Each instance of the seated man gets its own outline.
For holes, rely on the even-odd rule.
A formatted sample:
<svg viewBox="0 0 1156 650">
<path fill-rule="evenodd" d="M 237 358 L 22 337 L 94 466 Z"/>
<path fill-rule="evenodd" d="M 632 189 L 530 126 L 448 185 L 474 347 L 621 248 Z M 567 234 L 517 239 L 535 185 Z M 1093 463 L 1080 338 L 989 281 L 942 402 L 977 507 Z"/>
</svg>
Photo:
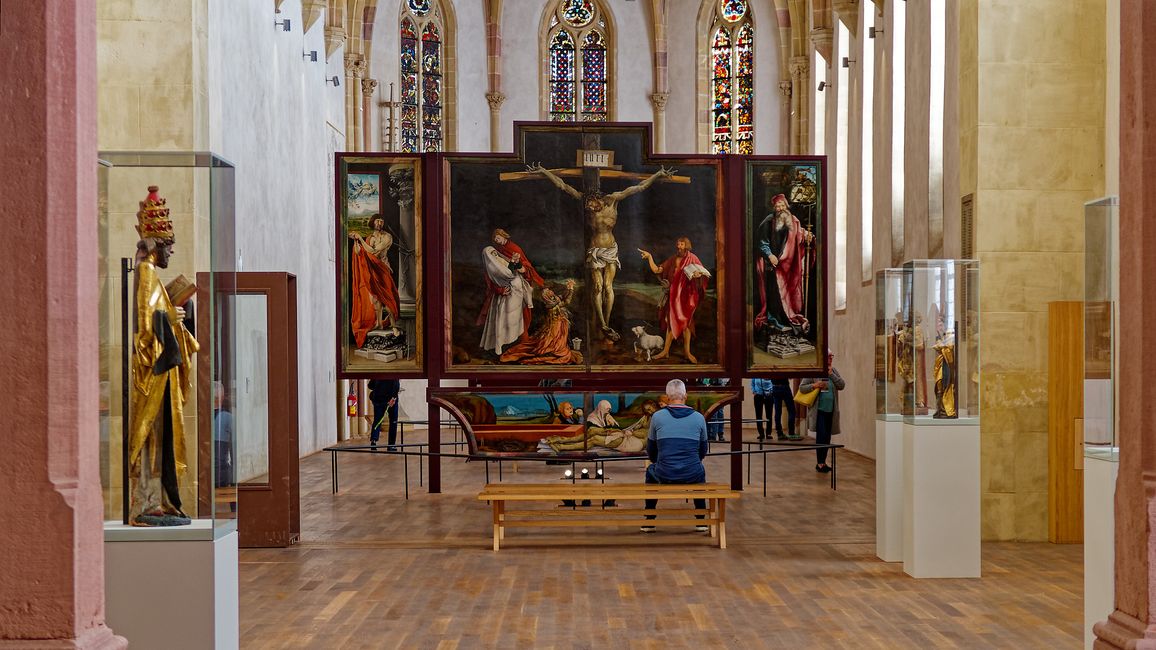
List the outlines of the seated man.
<svg viewBox="0 0 1156 650">
<path fill-rule="evenodd" d="M 667 407 L 657 412 L 651 417 L 648 438 L 647 453 L 652 464 L 646 468 L 645 482 L 649 484 L 687 484 L 704 483 L 706 479 L 704 466 L 702 460 L 707 455 L 707 428 L 704 416 L 685 404 L 687 393 L 685 383 L 675 378 L 666 385 Z M 701 510 L 707 509 L 706 499 L 694 499 L 695 508 Z M 656 509 L 657 500 L 648 498 L 644 503 L 647 510 Z M 641 526 L 642 532 L 654 532 L 655 526 Z M 695 529 L 701 532 L 710 531 L 708 526 L 700 524 Z M 647 515 L 646 519 L 654 519 L 656 515 Z M 703 519 L 704 515 L 699 514 L 696 518 Z"/>
</svg>

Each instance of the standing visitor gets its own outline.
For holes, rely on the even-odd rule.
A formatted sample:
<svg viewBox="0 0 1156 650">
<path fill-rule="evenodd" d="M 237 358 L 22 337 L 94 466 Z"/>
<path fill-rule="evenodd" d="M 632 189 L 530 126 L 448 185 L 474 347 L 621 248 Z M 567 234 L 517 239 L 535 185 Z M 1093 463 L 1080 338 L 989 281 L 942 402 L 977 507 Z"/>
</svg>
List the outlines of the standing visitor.
<svg viewBox="0 0 1156 650">
<path fill-rule="evenodd" d="M 808 419 L 814 418 L 817 444 L 830 445 L 831 437 L 840 433 L 837 392 L 845 388 L 845 382 L 833 365 L 834 354 L 828 353 L 829 377 L 819 379 L 811 378 L 804 379 L 799 388 L 800 393 L 810 393 L 816 390 L 821 391 L 814 404 L 808 411 Z M 817 457 L 816 472 L 826 473 L 832 470 L 826 463 L 828 448 L 824 447 L 816 449 Z"/>
</svg>

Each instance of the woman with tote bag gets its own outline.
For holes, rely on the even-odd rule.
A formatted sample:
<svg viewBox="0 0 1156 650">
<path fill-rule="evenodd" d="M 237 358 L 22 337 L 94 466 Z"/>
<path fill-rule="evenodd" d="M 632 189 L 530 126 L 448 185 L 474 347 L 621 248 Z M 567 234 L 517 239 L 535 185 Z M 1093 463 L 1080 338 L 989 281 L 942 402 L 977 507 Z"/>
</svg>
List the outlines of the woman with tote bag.
<svg viewBox="0 0 1156 650">
<path fill-rule="evenodd" d="M 809 398 L 814 401 L 808 409 L 808 423 L 814 423 L 817 444 L 823 445 L 830 444 L 832 435 L 840 434 L 837 393 L 845 388 L 845 382 L 833 365 L 834 354 L 828 354 L 829 375 L 825 378 L 808 378 L 803 380 L 799 388 L 799 397 L 803 399 Z M 824 447 L 816 449 L 817 457 L 816 471 L 822 473 L 831 472 L 831 467 L 826 464 L 828 448 Z"/>
</svg>

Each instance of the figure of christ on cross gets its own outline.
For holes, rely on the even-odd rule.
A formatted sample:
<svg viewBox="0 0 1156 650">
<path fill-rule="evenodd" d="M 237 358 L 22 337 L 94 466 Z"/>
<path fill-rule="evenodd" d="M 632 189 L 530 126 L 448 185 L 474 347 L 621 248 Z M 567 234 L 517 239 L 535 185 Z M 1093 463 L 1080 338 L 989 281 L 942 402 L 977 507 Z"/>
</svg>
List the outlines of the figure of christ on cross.
<svg viewBox="0 0 1156 650">
<path fill-rule="evenodd" d="M 536 163 L 527 166 L 527 173 L 543 176 L 567 194 L 583 202 L 583 208 L 591 233 L 590 247 L 586 256 L 586 265 L 590 275 L 593 305 L 602 334 L 611 341 L 618 341 L 621 337 L 610 325 L 610 317 L 615 298 L 613 283 L 620 265 L 618 254 L 619 248 L 614 236 L 614 230 L 618 217 L 618 201 L 644 191 L 659 179 L 689 182 L 688 178 L 674 176 L 675 170 L 663 167 L 637 184 L 620 191 L 605 194 L 596 189 L 580 191 L 569 184 L 552 171 Z M 643 178 L 639 175 L 617 172 L 614 177 Z"/>
</svg>

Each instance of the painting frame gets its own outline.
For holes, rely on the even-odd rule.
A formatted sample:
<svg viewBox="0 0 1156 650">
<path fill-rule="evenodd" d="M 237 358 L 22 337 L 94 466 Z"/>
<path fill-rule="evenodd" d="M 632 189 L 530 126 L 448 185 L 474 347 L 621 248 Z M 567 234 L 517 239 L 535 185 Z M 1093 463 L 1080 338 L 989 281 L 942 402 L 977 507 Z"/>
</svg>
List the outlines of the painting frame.
<svg viewBox="0 0 1156 650">
<path fill-rule="evenodd" d="M 445 377 L 499 376 L 513 380 L 548 377 L 669 377 L 672 371 L 685 376 L 723 376 L 729 370 L 734 347 L 725 317 L 733 289 L 730 264 L 726 260 L 728 190 L 724 157 L 699 154 L 677 156 L 652 153 L 650 125 L 628 123 L 564 124 L 548 123 L 515 123 L 516 152 L 508 154 L 448 154 L 441 157 L 440 186 L 444 291 L 441 299 L 447 325 L 441 361 Z M 530 198 L 541 206 L 555 234 L 582 232 L 567 244 L 566 279 L 574 280 L 586 313 L 578 312 L 570 324 L 583 357 L 581 363 L 505 363 L 498 345 L 483 362 L 477 360 L 485 340 L 485 326 L 478 325 L 485 310 L 459 299 L 462 288 L 460 259 L 483 259 L 492 231 L 509 230 L 515 243 L 526 230 L 515 216 L 513 229 L 488 214 L 464 214 L 457 194 L 478 186 L 462 181 L 461 165 L 493 165 L 492 187 L 501 179 L 524 180 L 528 164 L 542 160 L 536 152 L 555 151 L 557 160 L 544 166 L 581 167 L 591 138 L 612 155 L 606 158 L 617 174 L 608 181 L 602 176 L 606 193 L 619 194 L 665 167 L 691 181 L 662 179 L 617 204 L 615 234 L 621 286 L 617 302 L 604 320 L 619 338 L 611 341 L 594 315 L 592 266 L 588 260 L 594 248 L 593 220 L 585 206 L 585 193 L 572 203 L 568 192 L 542 178 L 535 179 L 538 188 Z M 646 351 L 634 345 L 645 335 L 662 337 L 662 289 L 656 278 L 648 288 L 630 277 L 649 275 L 639 251 L 652 250 L 655 263 L 676 255 L 678 239 L 685 237 L 706 239 L 706 247 L 694 247 L 709 275 L 702 293 L 703 307 L 696 308 L 692 338 L 693 354 L 687 355 L 680 338 L 675 340 L 666 363 L 642 363 Z M 653 208 L 677 201 L 669 196 L 654 198 L 662 189 L 691 186 L 695 207 L 709 207 L 672 216 Z M 572 188 L 585 190 L 589 169 L 565 169 Z M 482 267 L 469 269 L 473 292 L 482 292 Z M 502 197 L 515 206 L 525 203 L 511 198 L 519 186 L 501 187 Z M 540 309 L 523 337 L 532 337 L 543 323 Z M 680 224 L 692 234 L 674 237 L 670 223 Z M 525 258 L 541 257 L 542 247 L 526 246 Z M 570 137 L 562 148 L 551 149 L 541 143 Z M 646 220 L 632 216 L 652 209 Z M 539 289 L 534 289 L 533 304 L 539 304 Z M 464 315 L 479 315 L 472 326 Z M 562 280 L 546 273 L 546 282 Z M 473 248 L 462 251 L 464 240 Z"/>
<path fill-rule="evenodd" d="M 420 155 L 336 152 L 334 238 L 336 317 L 336 373 L 338 379 L 363 379 L 386 377 L 424 377 L 426 373 L 426 334 L 424 248 L 424 162 Z"/>
<path fill-rule="evenodd" d="M 823 376 L 828 372 L 827 355 L 829 348 L 828 292 L 829 266 L 828 261 L 827 156 L 747 156 L 742 158 L 744 190 L 743 223 L 745 238 L 743 261 L 745 284 L 744 288 L 745 370 L 747 376 L 801 377 Z M 778 206 L 781 199 L 786 199 L 788 214 L 780 213 Z"/>
</svg>

